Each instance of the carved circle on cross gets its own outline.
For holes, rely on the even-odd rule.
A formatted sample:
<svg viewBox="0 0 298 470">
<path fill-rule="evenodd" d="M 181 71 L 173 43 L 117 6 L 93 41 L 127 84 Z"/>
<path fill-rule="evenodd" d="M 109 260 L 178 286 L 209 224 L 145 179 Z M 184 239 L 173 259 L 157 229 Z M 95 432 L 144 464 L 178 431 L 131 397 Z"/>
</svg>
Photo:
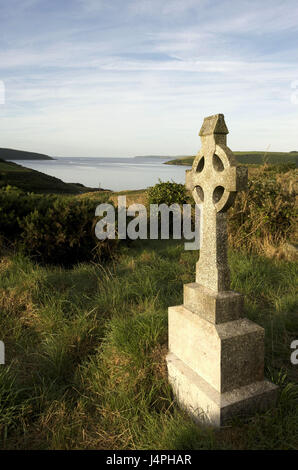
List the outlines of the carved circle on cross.
<svg viewBox="0 0 298 470">
<path fill-rule="evenodd" d="M 193 164 L 191 172 L 191 187 L 194 199 L 197 204 L 202 204 L 215 207 L 217 212 L 224 212 L 233 204 L 236 195 L 237 181 L 237 169 L 234 155 L 228 147 L 223 148 L 222 146 L 217 144 L 214 148 L 202 148 L 195 158 Z"/>
</svg>

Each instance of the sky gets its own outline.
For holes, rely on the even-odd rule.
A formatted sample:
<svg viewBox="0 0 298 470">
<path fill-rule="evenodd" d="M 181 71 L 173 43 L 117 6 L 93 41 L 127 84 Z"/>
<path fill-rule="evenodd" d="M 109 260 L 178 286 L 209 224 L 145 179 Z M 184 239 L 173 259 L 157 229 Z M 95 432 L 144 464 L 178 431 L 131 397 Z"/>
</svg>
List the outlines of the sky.
<svg viewBox="0 0 298 470">
<path fill-rule="evenodd" d="M 298 0 L 40 0 L 0 0 L 0 146 L 40 152 L 55 156 L 119 157 L 141 155 L 182 155 L 195 154 L 200 147 L 199 130 L 205 116 L 223 112 L 229 130 L 228 145 L 233 150 L 298 151 Z"/>
</svg>

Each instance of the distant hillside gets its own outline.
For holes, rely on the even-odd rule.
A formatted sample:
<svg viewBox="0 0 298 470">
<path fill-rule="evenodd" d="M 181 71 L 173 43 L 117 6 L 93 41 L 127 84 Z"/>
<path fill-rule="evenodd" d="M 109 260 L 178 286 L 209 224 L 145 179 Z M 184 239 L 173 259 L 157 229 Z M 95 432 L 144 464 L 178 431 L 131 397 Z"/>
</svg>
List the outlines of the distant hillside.
<svg viewBox="0 0 298 470">
<path fill-rule="evenodd" d="M 176 165 L 191 166 L 195 157 L 196 156 L 187 156 L 183 157 L 172 160 L 165 162 L 165 164 L 170 165 Z"/>
<path fill-rule="evenodd" d="M 21 150 L 2 148 L 0 148 L 0 158 L 4 160 L 53 160 L 53 158 L 47 155 L 34 152 L 30 152 Z"/>
<path fill-rule="evenodd" d="M 136 156 L 132 158 L 137 159 L 145 159 L 149 158 L 154 159 L 175 159 L 179 158 L 178 156 L 156 155 L 144 155 L 142 156 Z"/>
<path fill-rule="evenodd" d="M 84 185 L 77 183 L 66 183 L 56 177 L 50 176 L 35 170 L 26 168 L 13 162 L 8 162 L 0 159 L 0 188 L 7 185 L 13 186 L 21 189 L 27 192 L 30 192 L 46 194 L 82 194 L 88 192 L 99 191 L 99 189 L 85 187 Z"/>
<path fill-rule="evenodd" d="M 293 163 L 298 167 L 298 151 L 286 152 L 267 152 L 267 153 L 260 151 L 244 151 L 242 152 L 234 152 L 237 159 L 238 163 L 245 164 L 250 164 L 261 165 L 265 163 L 273 164 L 288 163 Z M 174 165 L 178 165 L 191 166 L 195 156 L 188 156 L 169 161 L 164 164 Z"/>
</svg>

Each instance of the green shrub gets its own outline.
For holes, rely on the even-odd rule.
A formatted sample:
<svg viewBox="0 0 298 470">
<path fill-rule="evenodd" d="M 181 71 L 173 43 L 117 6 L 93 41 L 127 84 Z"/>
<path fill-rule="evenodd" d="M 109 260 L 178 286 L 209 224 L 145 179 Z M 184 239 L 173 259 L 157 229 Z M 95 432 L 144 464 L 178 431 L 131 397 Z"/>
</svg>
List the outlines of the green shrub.
<svg viewBox="0 0 298 470">
<path fill-rule="evenodd" d="M 1 219 L 0 234 L 11 244 L 17 245 L 24 253 L 41 262 L 65 265 L 72 265 L 78 262 L 94 259 L 101 260 L 109 257 L 117 244 L 117 240 L 108 240 L 100 241 L 95 237 L 94 228 L 96 223 L 95 212 L 96 205 L 108 196 L 103 195 L 99 200 L 75 197 L 52 195 L 41 195 L 25 193 L 15 188 L 7 187 L 0 191 L 0 215 Z"/>
<path fill-rule="evenodd" d="M 21 220 L 36 209 L 47 208 L 56 197 L 53 195 L 42 196 L 37 194 L 33 194 L 26 193 L 16 187 L 6 186 L 0 190 L 0 232 L 2 236 L 6 238 L 8 242 L 13 242 L 20 237 L 21 231 L 19 220 Z"/>
<path fill-rule="evenodd" d="M 108 246 L 97 242 L 94 233 L 94 203 L 87 200 L 79 200 L 71 199 L 69 200 L 57 199 L 45 210 L 35 210 L 29 214 L 20 222 L 22 241 L 21 245 L 25 252 L 45 262 L 60 263 L 70 265 L 77 262 L 92 258 L 92 254 L 98 247 L 103 248 Z M 101 250 L 103 255 L 106 250 Z"/>
<path fill-rule="evenodd" d="M 165 204 L 170 205 L 175 203 L 180 204 L 184 204 L 188 202 L 188 198 L 186 189 L 184 184 L 180 184 L 173 182 L 168 181 L 163 183 L 160 179 L 159 183 L 152 187 L 147 190 L 147 196 L 148 204 Z"/>
<path fill-rule="evenodd" d="M 186 190 L 185 185 L 169 181 L 165 182 L 160 181 L 159 179 L 159 183 L 152 187 L 147 190 L 147 205 L 153 204 L 160 205 L 164 204 L 169 207 L 175 204 L 181 206 L 189 201 L 189 198 Z M 174 234 L 173 227 L 174 229 L 173 221 L 174 223 L 174 212 L 170 211 L 169 214 L 169 230 L 168 234 L 169 238 L 172 238 Z M 159 210 L 157 214 L 158 226 L 158 238 L 162 237 L 166 234 L 162 234 L 161 223 L 161 215 Z M 152 208 L 150 208 L 150 216 L 154 213 L 154 209 L 152 213 Z M 181 234 L 182 232 L 182 224 L 183 222 L 181 217 Z M 149 223 L 149 216 L 148 218 L 148 225 Z"/>
</svg>

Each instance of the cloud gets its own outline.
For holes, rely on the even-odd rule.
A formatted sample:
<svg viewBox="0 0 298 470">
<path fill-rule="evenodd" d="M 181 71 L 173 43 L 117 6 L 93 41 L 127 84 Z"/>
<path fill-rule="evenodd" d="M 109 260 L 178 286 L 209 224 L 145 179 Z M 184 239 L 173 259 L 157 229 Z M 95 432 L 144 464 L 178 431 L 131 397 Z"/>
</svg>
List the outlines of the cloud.
<svg viewBox="0 0 298 470">
<path fill-rule="evenodd" d="M 1 145 L 16 146 L 58 155 L 123 155 L 147 153 L 180 153 L 193 152 L 198 146 L 197 130 L 204 116 L 222 111 L 231 125 L 231 140 L 236 149 L 266 148 L 269 139 L 273 149 L 292 149 L 295 145 L 298 107 L 291 100 L 291 82 L 298 79 L 297 55 L 293 47 L 298 9 L 297 2 L 272 0 L 270 7 L 257 1 L 205 0 L 166 1 L 152 0 L 115 0 L 111 2 L 88 0 L 42 2 L 37 0 L 0 4 L 3 16 L 2 36 L 5 44 L 0 53 L 0 77 L 6 88 L 5 104 L 0 105 L 2 138 Z M 23 14 L 12 15 L 19 5 Z M 279 119 L 287 132 L 287 137 L 279 124 Z"/>
</svg>

